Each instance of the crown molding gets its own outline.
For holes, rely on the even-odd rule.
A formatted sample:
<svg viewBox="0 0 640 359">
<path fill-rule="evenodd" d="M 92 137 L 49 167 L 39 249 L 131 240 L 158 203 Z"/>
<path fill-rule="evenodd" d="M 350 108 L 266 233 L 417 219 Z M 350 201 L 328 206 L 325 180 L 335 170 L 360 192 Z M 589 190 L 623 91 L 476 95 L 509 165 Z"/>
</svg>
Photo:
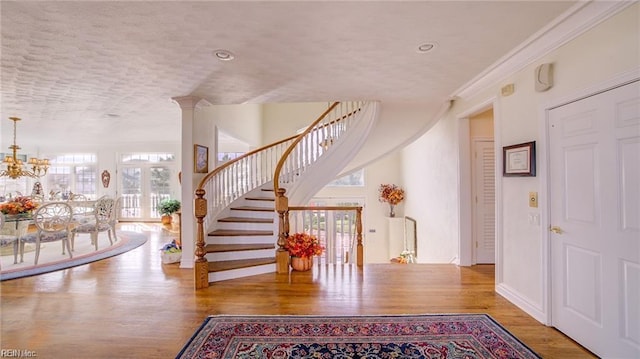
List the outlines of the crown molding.
<svg viewBox="0 0 640 359">
<path fill-rule="evenodd" d="M 543 57 L 596 26 L 607 19 L 635 3 L 634 1 L 613 1 L 596 0 L 592 1 L 581 1 L 568 10 L 534 34 L 514 49 L 494 63 L 470 81 L 452 93 L 451 97 L 468 98 L 502 81 L 506 78 Z"/>
</svg>

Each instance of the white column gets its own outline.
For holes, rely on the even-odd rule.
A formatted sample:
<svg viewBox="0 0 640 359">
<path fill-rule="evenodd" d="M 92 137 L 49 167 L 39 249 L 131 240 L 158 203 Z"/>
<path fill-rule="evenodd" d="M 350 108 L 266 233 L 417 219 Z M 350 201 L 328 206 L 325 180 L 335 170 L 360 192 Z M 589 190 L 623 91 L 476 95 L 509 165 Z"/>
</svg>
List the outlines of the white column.
<svg viewBox="0 0 640 359">
<path fill-rule="evenodd" d="M 193 147 L 194 142 L 193 137 L 193 132 L 195 117 L 195 109 L 197 104 L 202 98 L 189 96 L 171 98 L 180 106 L 182 111 L 181 150 L 181 170 L 182 174 L 181 197 L 181 208 L 182 214 L 181 219 L 182 251 L 181 268 L 193 268 L 194 262 L 196 223 L 194 213 L 195 184 L 193 173 L 194 164 Z"/>
</svg>

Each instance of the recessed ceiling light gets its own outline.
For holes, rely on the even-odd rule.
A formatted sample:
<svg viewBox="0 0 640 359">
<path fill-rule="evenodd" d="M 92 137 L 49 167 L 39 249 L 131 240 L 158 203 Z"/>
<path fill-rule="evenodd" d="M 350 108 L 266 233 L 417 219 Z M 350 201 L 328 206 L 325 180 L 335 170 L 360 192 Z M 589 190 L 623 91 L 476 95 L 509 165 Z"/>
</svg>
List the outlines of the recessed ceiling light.
<svg viewBox="0 0 640 359">
<path fill-rule="evenodd" d="M 221 49 L 219 50 L 215 50 L 214 52 L 214 56 L 215 54 L 216 58 L 222 61 L 229 61 L 234 59 L 236 57 L 230 51 Z"/>
<path fill-rule="evenodd" d="M 417 48 L 417 52 L 420 53 L 424 53 L 428 52 L 432 50 L 436 47 L 436 44 L 434 43 L 426 43 L 419 45 Z"/>
</svg>

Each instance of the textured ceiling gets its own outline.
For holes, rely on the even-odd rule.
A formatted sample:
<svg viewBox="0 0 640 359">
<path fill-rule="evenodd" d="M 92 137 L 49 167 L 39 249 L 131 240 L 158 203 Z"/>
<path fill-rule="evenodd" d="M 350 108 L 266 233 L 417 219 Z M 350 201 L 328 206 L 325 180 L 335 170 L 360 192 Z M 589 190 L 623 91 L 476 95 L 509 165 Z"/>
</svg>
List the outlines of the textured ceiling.
<svg viewBox="0 0 640 359">
<path fill-rule="evenodd" d="M 174 142 L 179 140 L 180 110 L 171 97 L 190 95 L 200 96 L 213 104 L 304 102 L 363 99 L 370 100 L 443 103 L 453 92 L 570 7 L 576 2 L 540 1 L 500 1 L 322 2 L 300 1 L 223 2 L 219 1 L 178 2 L 164 1 L 119 2 L 73 1 L 19 2 L 1 1 L 0 5 L 1 19 L 1 109 L 2 149 L 10 144 L 12 134 L 10 116 L 23 117 L 18 126 L 18 143 L 25 147 L 69 142 L 69 133 L 82 133 L 72 137 L 75 142 L 96 144 L 138 142 L 142 138 Z M 217 61 L 213 54 L 215 49 L 228 49 L 236 55 L 235 61 Z M 436 43 L 435 49 L 427 53 L 417 53 L 417 46 L 426 42 Z"/>
</svg>

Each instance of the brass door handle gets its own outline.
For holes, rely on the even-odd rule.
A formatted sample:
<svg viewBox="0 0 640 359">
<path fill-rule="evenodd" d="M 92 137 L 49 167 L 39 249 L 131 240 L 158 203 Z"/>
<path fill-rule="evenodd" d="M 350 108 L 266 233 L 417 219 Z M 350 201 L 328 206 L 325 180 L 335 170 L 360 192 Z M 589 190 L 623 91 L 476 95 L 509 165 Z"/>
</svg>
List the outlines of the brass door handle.
<svg viewBox="0 0 640 359">
<path fill-rule="evenodd" d="M 550 226 L 549 230 L 554 233 L 557 234 L 562 234 L 563 232 L 563 230 L 558 226 Z"/>
</svg>

